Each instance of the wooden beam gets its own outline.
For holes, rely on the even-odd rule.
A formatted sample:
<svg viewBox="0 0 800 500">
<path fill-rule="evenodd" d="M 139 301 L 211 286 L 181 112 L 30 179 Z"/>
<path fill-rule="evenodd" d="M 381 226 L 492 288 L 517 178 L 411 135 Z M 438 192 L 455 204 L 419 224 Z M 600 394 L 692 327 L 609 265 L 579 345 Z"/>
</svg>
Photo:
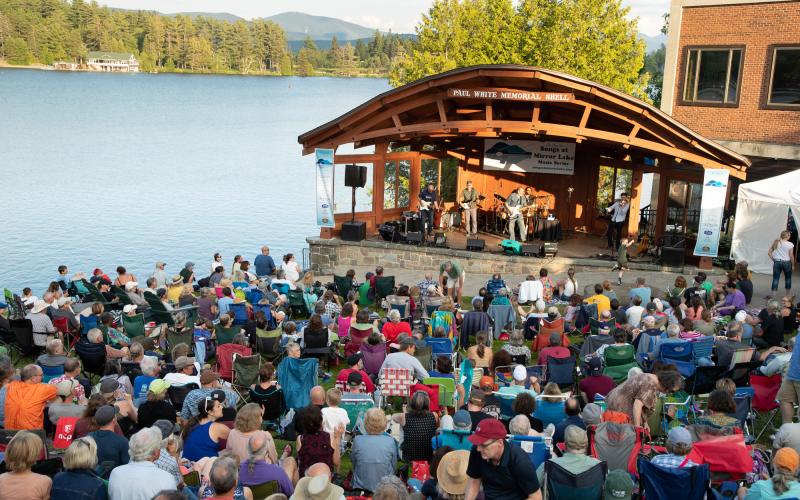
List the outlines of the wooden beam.
<svg viewBox="0 0 800 500">
<path fill-rule="evenodd" d="M 438 112 L 439 114 L 439 118 L 443 125 L 447 122 L 447 116 L 443 101 L 442 99 L 437 99 L 436 103 Z"/>
<path fill-rule="evenodd" d="M 485 118 L 487 125 L 487 127 L 490 127 L 492 122 L 493 122 L 493 107 L 490 101 L 485 106 Z"/>
<path fill-rule="evenodd" d="M 582 129 L 586 127 L 588 122 L 589 117 L 592 110 L 592 108 L 590 105 L 586 105 L 585 107 L 584 105 L 584 110 L 580 121 L 579 128 Z"/>
<path fill-rule="evenodd" d="M 531 121 L 531 128 L 537 128 L 540 121 L 541 104 L 537 102 L 533 102 L 533 107 Z"/>
<path fill-rule="evenodd" d="M 400 129 L 402 128 L 402 124 L 397 114 L 393 114 L 392 116 L 392 120 L 396 128 Z"/>
</svg>

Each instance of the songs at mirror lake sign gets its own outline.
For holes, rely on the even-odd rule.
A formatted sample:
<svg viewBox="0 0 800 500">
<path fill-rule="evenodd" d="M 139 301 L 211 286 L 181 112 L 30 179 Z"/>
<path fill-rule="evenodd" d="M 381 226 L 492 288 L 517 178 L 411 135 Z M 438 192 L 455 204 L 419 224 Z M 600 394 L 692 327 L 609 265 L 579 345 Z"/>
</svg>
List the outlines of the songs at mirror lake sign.
<svg viewBox="0 0 800 500">
<path fill-rule="evenodd" d="M 455 98 L 483 99 L 488 100 L 504 100 L 534 102 L 572 102 L 575 94 L 567 93 L 541 92 L 494 88 L 472 88 L 468 89 L 450 88 L 448 91 L 448 97 Z"/>
</svg>

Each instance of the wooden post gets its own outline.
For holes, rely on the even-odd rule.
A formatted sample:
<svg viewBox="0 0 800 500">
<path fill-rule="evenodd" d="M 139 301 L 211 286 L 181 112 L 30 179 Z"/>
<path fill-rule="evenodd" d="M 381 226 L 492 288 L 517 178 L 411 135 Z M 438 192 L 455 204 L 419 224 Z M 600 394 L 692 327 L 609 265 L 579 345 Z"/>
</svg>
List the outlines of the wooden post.
<svg viewBox="0 0 800 500">
<path fill-rule="evenodd" d="M 640 218 L 640 211 L 642 204 L 641 196 L 643 175 L 642 169 L 634 169 L 632 178 L 631 193 L 629 193 L 630 203 L 628 224 L 627 231 L 627 235 L 630 237 L 637 235 Z"/>
</svg>

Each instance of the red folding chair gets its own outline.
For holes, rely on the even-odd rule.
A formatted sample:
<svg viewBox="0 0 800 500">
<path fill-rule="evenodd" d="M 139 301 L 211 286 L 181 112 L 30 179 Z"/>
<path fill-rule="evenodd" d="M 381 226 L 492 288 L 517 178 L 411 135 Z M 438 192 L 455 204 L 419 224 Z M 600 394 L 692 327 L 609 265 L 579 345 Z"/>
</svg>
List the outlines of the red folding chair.
<svg viewBox="0 0 800 500">
<path fill-rule="evenodd" d="M 418 383 L 411 386 L 408 393 L 409 399 L 416 391 L 422 391 L 428 394 L 430 401 L 430 410 L 433 412 L 439 412 L 441 408 L 439 404 L 439 384 L 422 384 Z"/>
<path fill-rule="evenodd" d="M 233 372 L 233 358 L 234 354 L 247 357 L 252 355 L 252 348 L 236 344 L 229 343 L 220 345 L 217 348 L 216 355 L 217 363 L 216 368 L 221 378 L 229 381 L 232 380 Z"/>
<path fill-rule="evenodd" d="M 770 376 L 758 375 L 754 373 L 750 375 L 750 384 L 753 390 L 752 405 L 752 410 L 758 415 L 768 414 L 768 419 L 755 437 L 757 442 L 768 427 L 773 428 L 772 423 L 780 407 L 776 397 L 782 382 L 782 378 L 781 374 L 777 374 Z M 757 417 L 754 421 L 758 421 Z"/>
</svg>

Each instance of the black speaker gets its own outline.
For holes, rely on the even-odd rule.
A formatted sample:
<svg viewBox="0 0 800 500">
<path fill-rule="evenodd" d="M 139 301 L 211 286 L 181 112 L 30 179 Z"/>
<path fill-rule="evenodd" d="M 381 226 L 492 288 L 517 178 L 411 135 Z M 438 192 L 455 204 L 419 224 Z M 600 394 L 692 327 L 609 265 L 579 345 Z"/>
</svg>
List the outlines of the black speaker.
<svg viewBox="0 0 800 500">
<path fill-rule="evenodd" d="M 471 251 L 483 251 L 485 247 L 485 240 L 481 239 L 467 239 L 466 250 Z"/>
<path fill-rule="evenodd" d="M 365 239 L 366 235 L 366 222 L 345 222 L 342 224 L 341 235 L 341 239 L 344 241 L 361 241 Z"/>
<path fill-rule="evenodd" d="M 405 237 L 407 244 L 417 245 L 421 245 L 423 238 L 423 233 L 419 231 L 414 232 L 407 232 Z"/>
<path fill-rule="evenodd" d="M 345 170 L 345 186 L 352 187 L 362 188 L 365 186 L 367 179 L 367 170 L 366 166 L 351 164 L 347 164 Z"/>
<path fill-rule="evenodd" d="M 683 267 L 685 260 L 685 249 L 682 247 L 668 247 L 666 246 L 661 248 L 661 255 L 662 265 L 673 267 Z"/>
<path fill-rule="evenodd" d="M 447 241 L 447 234 L 444 232 L 438 232 L 438 231 L 434 233 L 434 243 L 436 247 L 445 248 L 447 248 L 446 239 Z"/>
<path fill-rule="evenodd" d="M 558 242 L 544 242 L 543 251 L 545 257 L 551 257 L 555 256 L 558 250 Z"/>
<path fill-rule="evenodd" d="M 540 256 L 542 252 L 542 247 L 540 244 L 532 243 L 530 244 L 523 244 L 521 248 L 521 255 L 526 256 Z"/>
<path fill-rule="evenodd" d="M 382 237 L 385 241 L 394 242 L 394 243 L 399 242 L 401 238 L 400 231 L 401 223 L 398 221 L 391 221 L 386 223 L 379 226 L 379 232 Z"/>
<path fill-rule="evenodd" d="M 677 233 L 665 233 L 663 236 L 663 246 L 676 248 L 681 247 L 685 247 L 686 238 L 683 234 Z"/>
</svg>

